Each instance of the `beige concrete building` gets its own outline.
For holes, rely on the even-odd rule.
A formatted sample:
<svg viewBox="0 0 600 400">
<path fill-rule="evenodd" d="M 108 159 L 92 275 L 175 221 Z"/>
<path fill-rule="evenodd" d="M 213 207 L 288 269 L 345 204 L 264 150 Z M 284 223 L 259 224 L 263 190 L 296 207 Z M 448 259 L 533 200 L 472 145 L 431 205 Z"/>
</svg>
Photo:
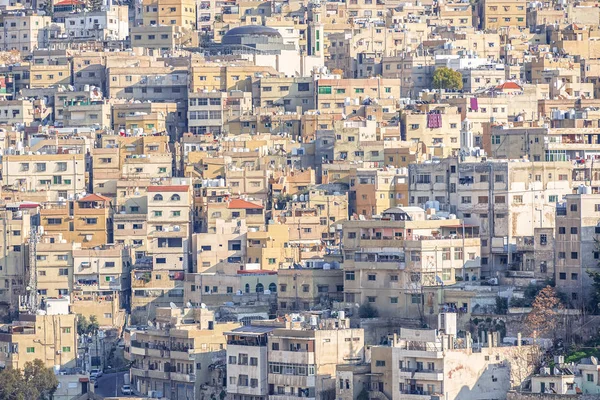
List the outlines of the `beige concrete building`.
<svg viewBox="0 0 600 400">
<path fill-rule="evenodd" d="M 44 228 L 44 232 L 51 234 L 61 234 L 63 239 L 70 243 L 72 242 L 81 243 L 82 248 L 92 248 L 109 243 L 112 238 L 112 225 L 109 219 L 110 213 L 110 199 L 96 194 L 90 194 L 77 200 L 69 200 L 65 202 L 60 202 L 44 203 L 43 207 L 40 211 L 40 224 Z"/>
<path fill-rule="evenodd" d="M 409 166 L 409 178 L 410 204 L 428 208 L 436 208 L 456 215 L 464 220 L 466 225 L 478 227 L 481 240 L 481 277 L 496 277 L 513 263 L 513 255 L 517 237 L 533 237 L 535 227 L 554 227 L 556 204 L 563 196 L 572 192 L 572 164 L 565 162 L 530 162 L 496 161 L 476 159 L 471 160 L 467 159 L 460 163 L 455 159 L 445 159 L 438 163 L 415 165 Z M 536 269 L 542 270 L 539 264 Z"/>
<path fill-rule="evenodd" d="M 0 364 L 4 368 L 13 368 L 22 369 L 27 362 L 32 362 L 37 359 L 41 359 L 47 368 L 72 368 L 76 366 L 77 356 L 77 318 L 75 314 L 54 314 L 42 315 L 20 314 L 17 321 L 0 327 Z"/>
<path fill-rule="evenodd" d="M 439 317 L 450 316 L 447 320 L 454 320 L 454 332 L 450 329 L 451 322 L 447 322 L 439 334 L 437 330 L 422 330 L 401 328 L 398 336 L 394 335 L 391 346 L 373 346 L 371 354 L 371 379 L 370 386 L 373 391 L 386 395 L 388 399 L 423 398 L 431 399 L 438 396 L 455 400 L 491 395 L 502 399 L 509 390 L 519 389 L 533 371 L 533 362 L 537 349 L 533 346 L 501 346 L 490 334 L 485 342 L 485 346 L 475 347 L 468 333 L 465 341 L 457 346 L 448 346 L 448 339 L 454 340 L 456 325 L 456 314 L 446 314 Z M 500 364 L 508 367 L 497 368 Z"/>
<path fill-rule="evenodd" d="M 217 323 L 213 312 L 203 308 L 179 308 L 158 308 L 155 323 L 147 329 L 130 331 L 130 341 L 127 345 L 130 358 L 133 363 L 130 372 L 133 386 L 135 390 L 146 395 L 159 392 L 161 397 L 171 399 L 194 398 L 201 392 L 201 388 L 207 385 L 220 387 L 225 377 L 222 367 L 226 366 L 226 337 L 224 333 L 239 327 L 239 323 Z"/>
<path fill-rule="evenodd" d="M 328 391 L 335 392 L 337 365 L 359 363 L 364 360 L 365 353 L 364 342 L 364 333 L 362 329 L 352 329 L 348 327 L 348 321 L 344 319 L 332 321 L 324 320 L 322 325 L 311 329 L 296 327 L 285 329 L 275 329 L 268 338 L 268 371 L 269 399 L 290 400 L 298 396 L 313 398 L 324 396 Z"/>
<path fill-rule="evenodd" d="M 0 33 L 0 50 L 5 51 L 17 50 L 24 54 L 30 54 L 34 49 L 47 47 L 50 38 L 45 36 L 45 28 L 51 24 L 52 20 L 50 16 L 17 14 L 6 14 L 0 17 L 0 27 L 3 27 Z"/>
<path fill-rule="evenodd" d="M 93 314 L 101 326 L 123 326 L 125 314 L 124 310 L 129 304 L 130 272 L 131 262 L 128 249 L 121 245 L 106 245 L 92 249 L 73 249 L 72 254 L 73 259 L 72 284 L 73 311 L 88 318 Z"/>
<path fill-rule="evenodd" d="M 254 396 L 259 400 L 267 400 L 269 395 L 268 374 L 268 338 L 277 326 L 273 324 L 258 324 L 238 328 L 226 333 L 227 341 L 227 393 L 235 400 L 241 400 L 246 395 Z"/>
<path fill-rule="evenodd" d="M 459 280 L 479 280 L 481 266 L 479 228 L 470 226 L 463 227 L 464 221 L 456 219 L 426 219 L 425 210 L 415 207 L 387 209 L 379 218 L 368 220 L 351 220 L 344 223 L 343 247 L 345 254 L 344 269 L 345 277 L 344 288 L 346 305 L 351 308 L 356 308 L 355 304 L 369 304 L 378 310 L 380 316 L 424 316 L 423 308 L 426 303 L 422 293 L 425 288 L 452 284 Z"/>
<path fill-rule="evenodd" d="M 86 190 L 85 158 L 84 154 L 44 154 L 8 155 L 3 157 L 2 163 L 3 171 L 2 178 L 4 186 L 10 186 L 13 190 L 40 191 L 48 192 L 49 200 L 54 201 L 61 199 L 73 198 Z"/>
<path fill-rule="evenodd" d="M 148 206 L 147 223 L 148 241 L 147 245 L 148 257 L 152 258 L 154 270 L 188 271 L 191 233 L 192 211 L 192 195 L 189 181 L 173 179 L 170 185 L 153 185 L 148 187 Z"/>
<path fill-rule="evenodd" d="M 322 267 L 300 268 L 280 268 L 277 275 L 278 291 L 278 310 L 280 314 L 285 314 L 302 310 L 307 311 L 320 307 L 327 307 L 335 301 L 341 301 L 343 298 L 344 290 L 343 271 L 340 269 L 326 269 Z"/>
<path fill-rule="evenodd" d="M 429 104 L 410 109 L 405 109 L 401 115 L 401 129 L 402 139 L 410 142 L 415 145 L 422 143 L 425 147 L 428 154 L 439 156 L 447 156 L 460 149 L 460 140 L 461 116 L 457 108 L 453 106 L 433 104 Z"/>
<path fill-rule="evenodd" d="M 509 28 L 524 29 L 526 26 L 526 19 L 527 5 L 524 0 L 501 1 L 497 0 L 481 0 L 478 4 L 479 27 L 483 30 L 499 30 L 502 28 Z"/>
<path fill-rule="evenodd" d="M 554 233 L 555 278 L 557 290 L 567 293 L 572 303 L 577 306 L 583 306 L 590 295 L 591 283 L 586 271 L 597 271 L 600 257 L 600 250 L 595 241 L 595 237 L 600 231 L 599 223 L 600 219 L 600 196 L 596 194 L 589 194 L 585 193 L 568 195 L 556 207 L 556 225 Z"/>
<path fill-rule="evenodd" d="M 2 314 L 5 315 L 18 310 L 19 304 L 19 296 L 25 295 L 25 288 L 28 283 L 26 280 L 26 272 L 28 264 L 26 242 L 30 234 L 31 226 L 31 221 L 37 213 L 39 209 L 37 203 L 18 203 L 16 204 L 5 204 L 0 212 L 1 217 L 1 226 L 5 235 L 0 236 L 3 246 L 0 276 L 0 303 L 3 309 Z"/>
</svg>

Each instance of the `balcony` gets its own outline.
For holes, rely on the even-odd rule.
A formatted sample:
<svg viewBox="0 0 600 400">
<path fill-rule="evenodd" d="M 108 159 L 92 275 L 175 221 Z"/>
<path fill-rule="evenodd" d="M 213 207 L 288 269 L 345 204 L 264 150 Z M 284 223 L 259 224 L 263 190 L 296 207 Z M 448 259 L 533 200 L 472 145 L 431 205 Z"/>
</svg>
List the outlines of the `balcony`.
<svg viewBox="0 0 600 400">
<path fill-rule="evenodd" d="M 269 356 L 268 358 L 269 362 L 280 362 L 300 364 L 314 364 L 315 357 L 314 352 L 300 351 L 278 351 L 274 350 L 269 352 Z"/>
<path fill-rule="evenodd" d="M 148 376 L 148 370 L 137 368 L 132 367 L 130 370 L 132 376 L 140 377 L 143 378 L 147 378 Z"/>
<path fill-rule="evenodd" d="M 148 370 L 147 373 L 147 378 L 168 380 L 170 377 L 170 373 L 168 372 L 157 370 Z"/>
<path fill-rule="evenodd" d="M 195 374 L 191 374 L 181 373 L 172 372 L 170 375 L 171 379 L 175 381 L 186 382 L 195 382 Z"/>
<path fill-rule="evenodd" d="M 171 351 L 170 354 L 171 359 L 182 360 L 189 360 L 193 358 L 193 354 L 192 353 L 193 349 L 191 349 L 187 351 Z"/>
<path fill-rule="evenodd" d="M 439 370 L 420 370 L 403 368 L 399 372 L 399 378 L 413 379 L 417 380 L 436 381 L 443 381 L 443 371 Z"/>
</svg>

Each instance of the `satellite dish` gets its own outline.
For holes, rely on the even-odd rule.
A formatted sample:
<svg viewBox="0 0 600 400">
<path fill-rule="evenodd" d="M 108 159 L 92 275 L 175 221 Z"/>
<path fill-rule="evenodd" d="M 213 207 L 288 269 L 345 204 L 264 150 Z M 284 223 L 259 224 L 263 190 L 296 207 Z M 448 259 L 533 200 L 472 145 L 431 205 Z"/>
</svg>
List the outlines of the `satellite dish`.
<svg viewBox="0 0 600 400">
<path fill-rule="evenodd" d="M 152 321 L 148 320 L 147 323 L 147 324 L 149 327 L 153 327 L 153 325 Z"/>
<path fill-rule="evenodd" d="M 172 309 L 176 309 L 178 308 L 176 304 L 172 302 L 170 302 L 170 306 Z"/>
<path fill-rule="evenodd" d="M 205 303 L 201 303 L 201 307 L 202 309 L 206 309 L 207 308 Z"/>
<path fill-rule="evenodd" d="M 193 306 L 191 302 L 189 300 L 186 304 L 187 308 L 192 308 Z"/>
</svg>

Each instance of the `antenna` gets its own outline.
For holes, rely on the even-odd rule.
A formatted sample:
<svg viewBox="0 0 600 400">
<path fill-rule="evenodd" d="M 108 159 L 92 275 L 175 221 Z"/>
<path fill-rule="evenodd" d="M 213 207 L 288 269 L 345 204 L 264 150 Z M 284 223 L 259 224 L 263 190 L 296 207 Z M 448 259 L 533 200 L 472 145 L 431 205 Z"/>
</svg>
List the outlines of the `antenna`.
<svg viewBox="0 0 600 400">
<path fill-rule="evenodd" d="M 30 231 L 29 244 L 29 279 L 27 288 L 27 295 L 26 306 L 30 314 L 35 314 L 38 310 L 39 305 L 38 301 L 37 284 L 37 244 L 39 240 L 38 226 L 33 226 Z"/>
</svg>

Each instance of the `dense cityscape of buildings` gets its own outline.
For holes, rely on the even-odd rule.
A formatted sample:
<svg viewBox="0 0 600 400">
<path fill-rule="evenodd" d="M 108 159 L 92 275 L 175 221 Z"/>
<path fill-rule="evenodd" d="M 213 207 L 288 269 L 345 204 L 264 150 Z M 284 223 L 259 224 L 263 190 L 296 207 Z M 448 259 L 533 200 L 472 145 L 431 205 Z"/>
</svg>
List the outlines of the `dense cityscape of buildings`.
<svg viewBox="0 0 600 400">
<path fill-rule="evenodd" d="M 600 394 L 600 368 L 596 352 L 571 353 L 597 336 L 600 262 L 600 11 L 598 1 L 450 0 L 307 0 L 142 0 L 138 1 L 64 0 L 0 0 L 0 310 L 0 368 L 21 368 L 37 358 L 56 372 L 59 382 L 54 398 L 64 400 L 126 396 L 188 400 L 496 400 L 588 399 Z M 530 321 L 538 306 L 532 299 L 547 284 L 560 299 L 557 324 L 543 330 Z"/>
</svg>

